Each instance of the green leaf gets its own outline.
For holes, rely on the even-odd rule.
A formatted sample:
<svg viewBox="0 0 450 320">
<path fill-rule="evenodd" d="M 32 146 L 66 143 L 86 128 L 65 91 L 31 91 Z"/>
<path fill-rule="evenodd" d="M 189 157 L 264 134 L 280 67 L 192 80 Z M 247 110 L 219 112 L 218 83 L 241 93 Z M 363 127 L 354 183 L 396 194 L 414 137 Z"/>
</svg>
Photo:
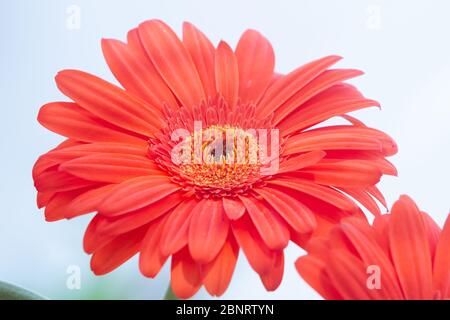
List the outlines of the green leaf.
<svg viewBox="0 0 450 320">
<path fill-rule="evenodd" d="M 14 285 L 10 284 L 0 281 L 0 300 L 46 300 L 46 298 L 37 294 L 27 290 Z"/>
<path fill-rule="evenodd" d="M 178 298 L 174 293 L 172 290 L 170 283 L 163 299 L 166 300 L 178 300 Z"/>
</svg>

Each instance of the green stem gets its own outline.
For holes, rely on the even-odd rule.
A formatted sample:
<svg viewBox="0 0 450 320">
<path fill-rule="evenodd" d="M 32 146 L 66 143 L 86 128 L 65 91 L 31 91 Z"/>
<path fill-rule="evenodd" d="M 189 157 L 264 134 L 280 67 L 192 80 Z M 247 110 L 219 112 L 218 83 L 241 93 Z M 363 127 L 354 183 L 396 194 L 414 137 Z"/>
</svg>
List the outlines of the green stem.
<svg viewBox="0 0 450 320">
<path fill-rule="evenodd" d="M 171 285 L 170 283 L 169 285 L 164 296 L 164 300 L 178 300 L 177 296 L 176 296 L 172 290 Z"/>
<path fill-rule="evenodd" d="M 27 290 L 11 284 L 0 281 L 0 300 L 46 300 L 46 298 Z"/>
</svg>

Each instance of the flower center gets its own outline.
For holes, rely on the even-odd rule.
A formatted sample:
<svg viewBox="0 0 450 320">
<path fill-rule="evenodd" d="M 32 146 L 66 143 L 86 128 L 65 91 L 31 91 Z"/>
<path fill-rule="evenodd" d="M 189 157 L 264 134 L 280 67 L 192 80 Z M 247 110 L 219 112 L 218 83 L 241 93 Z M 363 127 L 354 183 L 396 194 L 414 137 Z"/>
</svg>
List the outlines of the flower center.
<svg viewBox="0 0 450 320">
<path fill-rule="evenodd" d="M 245 193 L 255 185 L 264 184 L 265 177 L 264 170 L 267 151 L 261 144 L 261 128 L 269 132 L 272 128 L 270 119 L 257 120 L 254 115 L 254 104 L 239 105 L 232 109 L 220 98 L 215 100 L 204 102 L 192 110 L 183 107 L 175 111 L 167 111 L 167 126 L 155 137 L 149 138 L 149 157 L 172 177 L 173 181 L 181 185 L 187 192 L 191 192 L 200 197 L 213 197 L 234 196 Z"/>
<path fill-rule="evenodd" d="M 227 126 L 213 125 L 202 131 L 196 131 L 186 139 L 181 147 L 184 153 L 179 168 L 179 175 L 186 183 L 191 185 L 196 189 L 206 189 L 220 194 L 237 191 L 234 189 L 253 183 L 259 179 L 261 164 L 258 153 L 258 143 L 256 135 L 251 132 L 237 127 Z"/>
</svg>

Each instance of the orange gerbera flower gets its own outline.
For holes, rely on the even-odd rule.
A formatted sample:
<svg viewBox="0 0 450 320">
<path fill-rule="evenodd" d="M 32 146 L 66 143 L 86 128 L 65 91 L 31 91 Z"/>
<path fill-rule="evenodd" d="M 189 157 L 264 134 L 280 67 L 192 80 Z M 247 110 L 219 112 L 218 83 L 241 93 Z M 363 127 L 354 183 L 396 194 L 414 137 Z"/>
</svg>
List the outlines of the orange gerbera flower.
<svg viewBox="0 0 450 320">
<path fill-rule="evenodd" d="M 283 250 L 291 240 L 301 244 L 316 228 L 319 222 L 337 222 L 343 217 L 363 214 L 351 196 L 377 215 L 379 210 L 374 198 L 384 202 L 383 197 L 375 186 L 383 174 L 396 174 L 395 168 L 384 158 L 397 152 L 395 142 L 382 132 L 368 127 L 345 113 L 379 104 L 365 98 L 352 86 L 342 81 L 360 75 L 361 71 L 346 69 L 327 70 L 341 58 L 329 56 L 309 63 L 284 76 L 274 73 L 274 54 L 270 43 L 258 32 L 251 30 L 244 32 L 234 52 L 224 41 L 215 48 L 202 32 L 189 23 L 184 24 L 182 41 L 163 21 L 151 20 L 130 31 L 126 43 L 115 40 L 103 40 L 102 47 L 107 63 L 124 89 L 82 71 L 64 70 L 55 77 L 58 88 L 74 102 L 55 102 L 42 106 L 38 119 L 44 127 L 68 138 L 55 149 L 40 157 L 32 171 L 38 194 L 38 207 L 45 207 L 46 220 L 51 221 L 97 212 L 87 229 L 84 241 L 85 251 L 92 254 L 91 268 L 98 275 L 108 273 L 139 252 L 141 273 L 154 278 L 168 257 L 172 257 L 172 287 L 176 295 L 183 298 L 192 296 L 203 284 L 211 295 L 221 295 L 228 287 L 240 248 L 269 291 L 278 287 L 283 273 Z M 244 138 L 241 161 L 232 163 L 239 155 L 237 139 L 232 139 L 230 148 L 218 153 L 209 137 L 212 133 L 225 136 L 231 133 Z M 268 153 L 250 129 L 265 129 L 276 139 L 267 162 L 248 155 Z M 350 124 L 311 128 L 334 116 L 343 116 Z M 187 160 L 204 160 L 199 162 L 176 162 L 172 156 L 181 136 L 184 143 L 180 149 Z M 194 144 L 194 151 L 183 149 Z"/>
<path fill-rule="evenodd" d="M 308 245 L 309 254 L 297 260 L 296 267 L 302 277 L 320 294 L 327 299 L 450 299 L 450 215 L 448 217 L 443 230 L 425 213 L 420 211 L 409 196 L 401 196 L 392 208 L 391 213 L 376 217 L 372 226 L 362 219 L 346 218 L 333 228 L 326 239 L 313 239 Z"/>
</svg>

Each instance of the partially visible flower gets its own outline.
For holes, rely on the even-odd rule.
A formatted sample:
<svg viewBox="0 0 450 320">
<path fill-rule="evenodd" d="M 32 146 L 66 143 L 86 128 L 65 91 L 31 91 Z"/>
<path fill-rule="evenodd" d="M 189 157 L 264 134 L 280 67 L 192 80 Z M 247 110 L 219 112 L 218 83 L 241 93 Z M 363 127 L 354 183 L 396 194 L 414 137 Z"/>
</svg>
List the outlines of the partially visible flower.
<svg viewBox="0 0 450 320">
<path fill-rule="evenodd" d="M 449 215 L 442 231 L 429 215 L 419 210 L 413 200 L 407 196 L 401 196 L 399 200 L 394 204 L 390 213 L 376 217 L 372 226 L 360 219 L 346 218 L 332 229 L 326 239 L 314 239 L 308 245 L 308 255 L 299 258 L 296 263 L 297 270 L 304 279 L 310 285 L 325 299 L 381 299 L 385 300 L 414 299 L 450 299 L 450 217 Z"/>
<path fill-rule="evenodd" d="M 375 101 L 365 98 L 356 88 L 344 82 L 363 73 L 352 69 L 330 69 L 341 57 L 330 56 L 315 60 L 283 76 L 274 72 L 275 58 L 271 44 L 258 31 L 248 30 L 242 35 L 235 50 L 223 41 L 215 47 L 206 36 L 191 24 L 184 23 L 182 41 L 163 21 L 151 20 L 130 31 L 126 43 L 115 40 L 103 40 L 102 48 L 109 67 L 124 89 L 84 72 L 73 70 L 61 71 L 56 78 L 57 87 L 74 102 L 51 102 L 41 108 L 38 119 L 43 126 L 69 139 L 40 158 L 32 171 L 38 194 L 38 207 L 45 207 L 45 218 L 50 221 L 96 212 L 85 234 L 84 250 L 92 255 L 91 268 L 98 275 L 109 273 L 138 252 L 140 270 L 145 276 L 154 277 L 171 256 L 171 283 L 176 295 L 183 298 L 192 296 L 203 284 L 211 295 L 221 295 L 229 284 L 241 248 L 252 267 L 260 276 L 267 290 L 275 290 L 281 282 L 284 268 L 284 249 L 291 240 L 302 245 L 313 232 L 318 232 L 348 216 L 364 216 L 353 197 L 375 214 L 381 213 L 375 199 L 385 202 L 376 185 L 384 174 L 396 174 L 396 170 L 385 158 L 397 152 L 395 142 L 383 132 L 366 126 L 346 113 L 379 104 Z M 196 145 L 195 122 L 201 123 L 203 134 L 217 132 L 223 136 L 230 132 L 240 134 L 248 139 L 242 154 L 262 153 L 263 149 L 255 148 L 248 130 L 267 130 L 280 138 L 271 150 L 279 162 L 269 175 L 262 161 L 231 163 L 221 161 L 238 155 L 232 142 L 230 150 L 218 153 L 206 142 L 200 141 L 201 154 L 218 161 L 186 164 L 173 162 L 172 152 L 178 145 L 173 133 L 187 133 L 186 140 Z M 344 117 L 348 123 L 330 126 L 322 123 L 333 117 Z M 186 153 L 188 159 L 199 154 Z"/>
</svg>

